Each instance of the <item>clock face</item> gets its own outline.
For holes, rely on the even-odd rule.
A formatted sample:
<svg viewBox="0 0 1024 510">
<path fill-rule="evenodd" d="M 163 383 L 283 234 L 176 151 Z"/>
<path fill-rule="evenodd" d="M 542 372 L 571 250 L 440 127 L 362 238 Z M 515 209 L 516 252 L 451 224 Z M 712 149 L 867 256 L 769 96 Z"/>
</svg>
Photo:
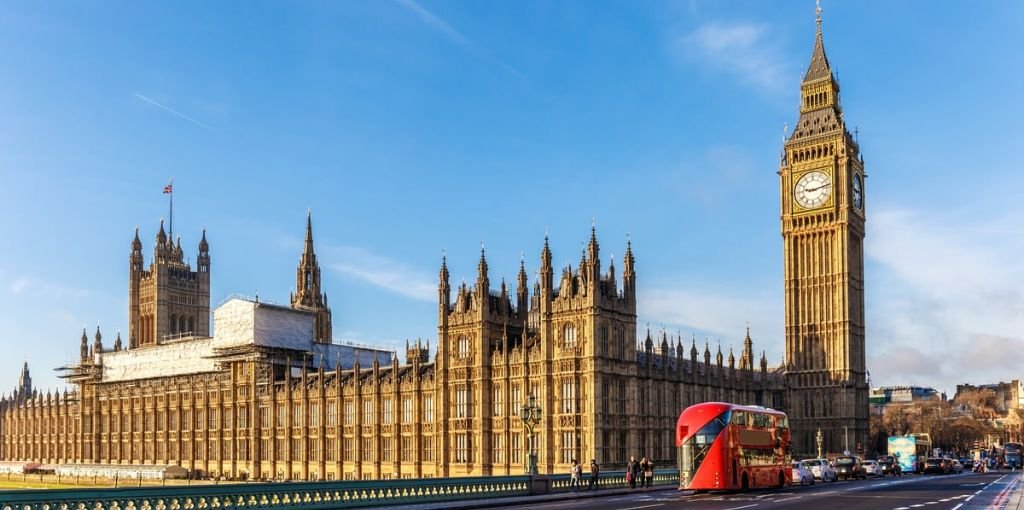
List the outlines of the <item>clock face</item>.
<svg viewBox="0 0 1024 510">
<path fill-rule="evenodd" d="M 862 183 L 861 178 L 859 174 L 855 174 L 853 180 L 852 190 L 853 196 L 853 203 L 856 209 L 863 209 L 863 196 Z"/>
<path fill-rule="evenodd" d="M 794 190 L 794 197 L 798 204 L 807 209 L 817 208 L 825 204 L 831 194 L 832 188 L 832 181 L 831 176 L 824 172 L 820 171 L 813 171 L 803 174 L 797 181 Z"/>
</svg>

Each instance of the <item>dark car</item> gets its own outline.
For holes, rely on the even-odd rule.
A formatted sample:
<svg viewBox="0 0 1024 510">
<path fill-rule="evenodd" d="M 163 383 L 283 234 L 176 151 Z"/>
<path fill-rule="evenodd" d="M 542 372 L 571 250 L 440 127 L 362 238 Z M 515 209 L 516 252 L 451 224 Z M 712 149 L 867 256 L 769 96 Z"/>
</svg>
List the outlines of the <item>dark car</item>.
<svg viewBox="0 0 1024 510">
<path fill-rule="evenodd" d="M 933 457 L 926 459 L 923 474 L 949 474 L 952 470 L 951 463 L 946 459 Z"/>
<path fill-rule="evenodd" d="M 880 456 L 878 460 L 878 464 L 880 465 L 882 470 L 883 476 L 888 475 L 896 475 L 896 466 L 897 464 L 896 459 L 892 456 L 886 455 L 884 456 Z"/>
<path fill-rule="evenodd" d="M 837 479 L 864 478 L 868 478 L 862 467 L 862 462 L 860 458 L 856 456 L 841 456 L 836 458 L 834 465 Z"/>
<path fill-rule="evenodd" d="M 964 468 L 968 470 L 972 470 L 974 467 L 974 460 L 970 459 L 966 459 L 961 461 L 961 464 L 962 462 Z"/>
</svg>

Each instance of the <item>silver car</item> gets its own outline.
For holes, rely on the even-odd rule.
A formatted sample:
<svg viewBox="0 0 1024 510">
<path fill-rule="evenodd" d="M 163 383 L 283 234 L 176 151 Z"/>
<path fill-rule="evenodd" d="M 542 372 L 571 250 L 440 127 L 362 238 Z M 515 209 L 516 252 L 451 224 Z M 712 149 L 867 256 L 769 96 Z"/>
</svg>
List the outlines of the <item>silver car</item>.
<svg viewBox="0 0 1024 510">
<path fill-rule="evenodd" d="M 816 479 L 826 482 L 831 482 L 837 479 L 836 473 L 830 462 L 826 459 L 807 459 L 800 462 L 803 464 L 809 469 L 810 469 Z"/>
<path fill-rule="evenodd" d="M 815 476 L 808 467 L 801 462 L 794 461 L 792 464 L 792 483 L 803 485 L 806 483 L 812 485 L 815 483 Z"/>
<path fill-rule="evenodd" d="M 880 477 L 884 476 L 881 466 L 877 462 L 873 460 L 865 460 L 862 465 L 864 472 L 866 476 L 876 477 Z"/>
</svg>

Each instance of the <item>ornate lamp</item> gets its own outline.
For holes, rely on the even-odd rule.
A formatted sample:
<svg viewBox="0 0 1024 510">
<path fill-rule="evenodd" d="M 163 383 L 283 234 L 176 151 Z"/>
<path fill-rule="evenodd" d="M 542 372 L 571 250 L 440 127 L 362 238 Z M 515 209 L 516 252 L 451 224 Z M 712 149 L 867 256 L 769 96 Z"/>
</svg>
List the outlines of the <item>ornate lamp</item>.
<svg viewBox="0 0 1024 510">
<path fill-rule="evenodd" d="M 535 395 L 530 394 L 526 403 L 519 411 L 519 416 L 527 430 L 529 445 L 528 443 L 527 474 L 538 474 L 537 467 L 537 457 L 536 453 L 533 449 L 534 427 L 541 421 L 541 407 L 537 404 Z"/>
<path fill-rule="evenodd" d="M 823 433 L 819 427 L 816 433 L 817 456 L 819 459 L 823 457 Z"/>
</svg>

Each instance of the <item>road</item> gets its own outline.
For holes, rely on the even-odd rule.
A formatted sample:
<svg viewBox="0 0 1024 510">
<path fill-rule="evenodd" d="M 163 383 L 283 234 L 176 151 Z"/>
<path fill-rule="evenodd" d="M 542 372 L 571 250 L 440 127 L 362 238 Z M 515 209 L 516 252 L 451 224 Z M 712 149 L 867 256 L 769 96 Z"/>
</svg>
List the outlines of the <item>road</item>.
<svg viewBox="0 0 1024 510">
<path fill-rule="evenodd" d="M 604 498 L 587 498 L 576 501 L 560 501 L 530 505 L 531 509 L 638 510 L 699 509 L 733 510 L 812 509 L 820 510 L 867 509 L 890 510 L 970 510 L 1002 508 L 1012 491 L 1020 488 L 1021 472 L 1011 473 L 1005 471 L 982 474 L 966 473 L 958 475 L 910 476 L 859 481 L 843 481 L 803 486 L 791 486 L 784 489 L 752 491 L 747 493 L 712 493 L 692 494 L 688 492 L 666 491 L 641 492 Z"/>
</svg>

